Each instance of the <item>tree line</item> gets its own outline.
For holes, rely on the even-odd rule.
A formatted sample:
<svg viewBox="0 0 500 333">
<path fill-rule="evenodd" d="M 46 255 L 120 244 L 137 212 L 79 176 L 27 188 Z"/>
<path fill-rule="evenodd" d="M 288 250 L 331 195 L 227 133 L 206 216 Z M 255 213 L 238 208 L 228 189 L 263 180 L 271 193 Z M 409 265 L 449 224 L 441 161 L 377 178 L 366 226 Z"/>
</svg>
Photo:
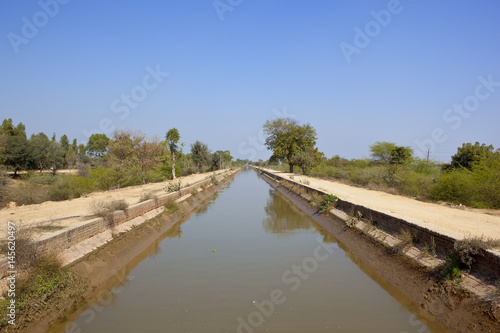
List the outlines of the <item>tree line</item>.
<svg viewBox="0 0 500 333">
<path fill-rule="evenodd" d="M 185 144 L 181 140 L 181 135 L 177 128 L 169 129 L 162 140 L 156 137 L 148 138 L 142 131 L 118 130 L 109 138 L 104 134 L 92 134 L 86 143 L 78 143 L 76 139 L 70 141 L 66 134 L 57 139 L 54 133 L 50 139 L 45 133 L 32 134 L 28 139 L 24 123 L 14 125 L 11 119 L 4 119 L 0 128 L 0 164 L 4 170 L 13 171 L 15 177 L 22 171 L 28 171 L 28 175 L 22 178 L 34 178 L 27 182 L 26 192 L 42 192 L 42 188 L 49 187 L 47 194 L 34 199 L 24 199 L 25 195 L 19 195 L 20 199 L 13 198 L 12 201 L 36 203 L 46 200 L 61 200 L 73 198 L 89 192 L 174 179 L 178 176 L 185 176 L 190 174 L 224 169 L 249 163 L 249 161 L 240 159 L 234 160 L 229 150 L 211 151 L 205 143 L 197 141 L 190 145 L 189 153 L 184 151 Z M 38 171 L 51 170 L 54 177 L 59 169 L 78 169 L 78 176 L 57 175 L 57 177 L 44 179 L 35 177 Z M 7 183 L 4 176 L 0 195 L 5 197 Z"/>
</svg>

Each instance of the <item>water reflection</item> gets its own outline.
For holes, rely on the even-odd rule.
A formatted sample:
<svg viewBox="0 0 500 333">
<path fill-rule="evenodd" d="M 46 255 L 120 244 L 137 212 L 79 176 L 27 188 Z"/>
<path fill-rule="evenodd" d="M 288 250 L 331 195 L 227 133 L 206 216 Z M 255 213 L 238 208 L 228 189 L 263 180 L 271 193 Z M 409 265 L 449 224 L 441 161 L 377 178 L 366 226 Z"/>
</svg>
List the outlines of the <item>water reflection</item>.
<svg viewBox="0 0 500 333">
<path fill-rule="evenodd" d="M 264 230 L 269 233 L 276 234 L 292 234 L 296 231 L 301 230 L 306 230 L 312 227 L 310 222 L 302 216 L 303 212 L 299 210 L 284 199 L 283 196 L 278 195 L 274 189 L 269 189 L 269 198 L 264 209 L 267 217 L 262 222 Z"/>
</svg>

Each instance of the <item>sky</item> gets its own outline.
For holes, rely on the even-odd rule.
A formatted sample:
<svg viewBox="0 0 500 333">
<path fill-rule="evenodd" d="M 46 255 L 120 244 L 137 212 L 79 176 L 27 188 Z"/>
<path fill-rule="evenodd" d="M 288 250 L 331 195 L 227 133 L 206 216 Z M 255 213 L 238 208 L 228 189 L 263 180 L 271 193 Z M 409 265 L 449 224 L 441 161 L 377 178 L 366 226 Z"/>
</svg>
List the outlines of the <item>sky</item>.
<svg viewBox="0 0 500 333">
<path fill-rule="evenodd" d="M 138 130 L 163 139 L 169 128 L 177 127 L 186 152 L 197 139 L 206 143 L 211 150 L 230 150 L 233 157 L 252 160 L 267 159 L 271 154 L 264 146 L 263 123 L 278 117 L 289 117 L 302 124 L 309 123 L 317 130 L 317 146 L 328 158 L 337 155 L 350 159 L 370 157 L 369 146 L 380 140 L 413 147 L 416 155 L 447 162 L 462 143 L 479 141 L 500 148 L 500 1 L 445 1 L 403 0 L 399 1 L 297 0 L 150 0 L 146 1 L 2 0 L 0 4 L 0 119 L 12 118 L 15 124 L 24 122 L 28 135 L 44 131 L 49 137 L 54 132 L 84 144 L 92 133 L 104 133 L 111 137 L 113 130 Z"/>
</svg>

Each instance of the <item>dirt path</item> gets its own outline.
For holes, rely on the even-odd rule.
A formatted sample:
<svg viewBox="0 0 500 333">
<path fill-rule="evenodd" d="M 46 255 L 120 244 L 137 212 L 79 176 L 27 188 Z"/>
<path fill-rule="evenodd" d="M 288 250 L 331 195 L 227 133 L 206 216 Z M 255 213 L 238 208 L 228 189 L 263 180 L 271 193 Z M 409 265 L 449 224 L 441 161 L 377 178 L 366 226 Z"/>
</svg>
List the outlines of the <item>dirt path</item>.
<svg viewBox="0 0 500 333">
<path fill-rule="evenodd" d="M 331 193 L 344 200 L 371 208 L 379 211 L 420 220 L 424 226 L 430 229 L 435 226 L 466 236 L 485 236 L 500 239 L 500 212 L 493 210 L 485 210 L 466 208 L 454 208 L 434 203 L 428 203 L 402 196 L 394 195 L 379 191 L 370 190 L 347 185 L 342 183 L 305 176 L 293 175 L 295 181 L 308 180 L 311 187 Z M 267 169 L 266 170 L 277 174 L 287 179 L 293 174 Z"/>
<path fill-rule="evenodd" d="M 93 213 L 92 208 L 93 203 L 97 202 L 118 200 L 123 199 L 130 205 L 138 203 L 142 195 L 149 192 L 157 195 L 161 195 L 166 193 L 164 189 L 168 182 L 165 182 L 134 186 L 109 191 L 92 193 L 80 198 L 64 201 L 54 202 L 50 201 L 34 205 L 28 205 L 10 208 L 5 208 L 0 210 L 0 221 L 6 225 L 7 221 L 10 221 L 36 227 L 37 234 L 41 234 L 50 232 L 88 220 Z M 214 173 L 195 174 L 184 177 L 180 177 L 176 179 L 181 181 L 183 187 L 187 186 L 208 178 Z M 6 236 L 6 227 L 0 227 L 0 237 Z M 224 171 L 217 171 L 217 174 Z"/>
</svg>

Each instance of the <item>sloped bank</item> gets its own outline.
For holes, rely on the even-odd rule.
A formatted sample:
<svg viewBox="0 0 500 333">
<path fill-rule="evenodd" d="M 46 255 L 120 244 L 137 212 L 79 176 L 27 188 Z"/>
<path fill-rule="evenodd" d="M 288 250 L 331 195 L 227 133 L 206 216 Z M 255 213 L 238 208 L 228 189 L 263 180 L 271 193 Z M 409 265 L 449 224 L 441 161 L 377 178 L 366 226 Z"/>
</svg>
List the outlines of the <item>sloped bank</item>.
<svg viewBox="0 0 500 333">
<path fill-rule="evenodd" d="M 499 319 L 500 311 L 497 306 L 498 292 L 474 276 L 465 275 L 464 280 L 460 285 L 440 282 L 435 273 L 437 268 L 444 260 L 426 255 L 416 247 L 412 246 L 395 254 L 394 250 L 401 242 L 396 236 L 396 231 L 404 230 L 409 224 L 418 229 L 418 225 L 413 225 L 411 221 L 400 222 L 399 217 L 391 217 L 370 209 L 339 200 L 337 207 L 330 210 L 329 214 L 318 214 L 318 208 L 310 203 L 312 196 L 322 196 L 326 193 L 259 168 L 255 168 L 267 182 L 315 220 L 319 224 L 339 241 L 339 246 L 347 248 L 374 270 L 408 296 L 437 321 L 453 332 L 500 332 Z M 439 246 L 441 252 L 449 248 L 445 236 Z M 494 265 L 485 273 L 498 273 Z M 359 212 L 363 215 L 371 220 L 357 218 Z M 417 331 L 423 331 L 426 327 L 420 327 L 415 323 Z M 376 220 L 378 216 L 382 216 L 380 224 Z M 427 231 L 419 229 L 420 235 Z M 430 233 L 429 239 L 435 235 Z"/>
<path fill-rule="evenodd" d="M 241 169 L 236 169 L 217 176 L 217 180 L 209 179 L 160 198 L 164 203 L 175 198 L 175 210 L 163 211 L 163 207 L 154 208 L 145 214 L 132 218 L 133 214 L 129 214 L 129 219 L 121 221 L 121 223 L 109 225 L 107 229 L 100 233 L 78 243 L 74 241 L 74 232 L 67 233 L 63 239 L 67 240 L 69 234 L 74 245 L 59 254 L 63 254 L 69 250 L 75 250 L 71 262 L 65 265 L 82 280 L 83 286 L 79 285 L 77 290 L 73 290 L 71 285 L 63 293 L 73 299 L 67 302 L 51 302 L 49 299 L 42 309 L 30 315 L 30 322 L 19 323 L 15 327 L 11 326 L 4 327 L 1 331 L 10 332 L 45 332 L 54 321 L 70 313 L 86 299 L 97 298 L 96 294 L 106 282 L 113 278 L 122 270 L 135 261 L 149 247 L 165 234 L 172 230 L 175 225 L 189 218 L 190 214 L 201 204 L 212 197 L 215 193 L 228 184 Z M 81 245 L 92 239 L 103 244 L 97 246 L 89 244 Z M 52 244 L 59 246 L 61 236 L 55 238 Z M 66 332 L 79 332 L 71 328 Z M 149 205 L 145 201 L 144 206 Z M 128 227 L 120 230 L 124 226 Z"/>
</svg>

